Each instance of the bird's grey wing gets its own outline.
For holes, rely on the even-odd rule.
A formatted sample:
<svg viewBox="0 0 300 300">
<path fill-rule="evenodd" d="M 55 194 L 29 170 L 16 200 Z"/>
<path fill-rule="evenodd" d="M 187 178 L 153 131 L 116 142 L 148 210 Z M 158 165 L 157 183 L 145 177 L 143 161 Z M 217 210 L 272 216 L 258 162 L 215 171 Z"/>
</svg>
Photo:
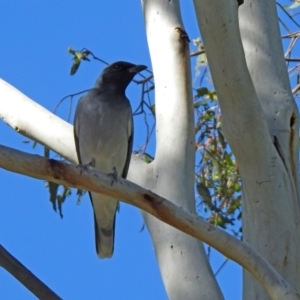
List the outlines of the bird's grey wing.
<svg viewBox="0 0 300 300">
<path fill-rule="evenodd" d="M 110 131 L 111 136 L 114 141 L 109 148 L 110 154 L 105 161 L 106 166 L 103 165 L 103 158 L 98 160 L 103 171 L 110 173 L 113 171 L 113 167 L 115 167 L 120 175 L 124 178 L 126 178 L 129 166 L 131 155 L 133 139 L 133 122 L 131 109 L 129 106 L 127 114 L 125 110 L 122 117 L 123 121 L 121 122 L 126 122 L 128 130 L 119 132 L 115 126 L 114 122 L 112 123 L 116 116 L 112 116 L 105 123 Z M 96 240 L 96 246 L 97 252 L 100 257 L 111 257 L 114 250 L 114 238 L 116 213 L 119 203 L 113 199 L 99 194 L 91 193 L 91 197 L 94 209 Z M 96 157 L 96 168 L 98 161 Z M 115 159 L 110 159 L 112 155 Z M 108 110 L 106 110 L 107 114 Z"/>
<path fill-rule="evenodd" d="M 133 126 L 131 109 L 127 107 L 127 112 L 123 114 L 119 124 L 124 124 L 127 130 L 121 125 L 120 132 L 112 121 L 120 117 L 119 112 L 114 110 L 112 105 L 106 106 L 102 102 L 94 101 L 98 95 L 92 92 L 82 97 L 77 106 L 74 122 L 74 137 L 78 159 L 81 164 L 86 164 L 95 159 L 95 169 L 99 170 L 106 173 L 111 173 L 115 166 L 120 176 L 125 178 L 127 174 L 131 155 L 133 136 Z M 109 197 L 91 192 L 93 193 L 89 193 L 93 208 L 94 214 L 95 232 L 96 248 L 98 256 L 102 258 L 108 258 L 112 256 L 114 249 L 114 236 L 116 212 L 118 205 L 117 201 Z"/>
<path fill-rule="evenodd" d="M 106 109 L 107 116 L 111 113 L 110 117 L 106 119 L 105 123 L 106 129 L 110 131 L 110 138 L 106 138 L 109 145 L 109 149 L 103 152 L 110 154 L 106 156 L 105 163 L 99 156 L 99 161 L 96 157 L 96 169 L 98 162 L 104 172 L 112 172 L 114 166 L 120 175 L 124 178 L 126 177 L 128 171 L 131 155 L 133 139 L 133 123 L 132 114 L 130 106 L 124 106 L 125 109 L 120 119 L 119 113 L 115 114 L 114 110 Z M 116 211 L 118 207 L 118 201 L 102 195 L 91 193 L 95 216 L 96 244 L 97 252 L 100 257 L 111 257 L 114 250 L 114 237 L 115 225 Z M 120 128 L 116 127 L 115 120 L 118 116 L 119 120 L 119 124 L 123 124 L 126 126 Z"/>
<path fill-rule="evenodd" d="M 129 166 L 131 158 L 132 152 L 133 143 L 134 133 L 134 127 L 133 118 L 132 115 L 128 123 L 130 135 L 129 136 L 128 143 L 127 156 L 125 165 L 123 170 L 122 177 L 125 178 L 127 177 Z"/>
<path fill-rule="evenodd" d="M 107 258 L 112 256 L 114 248 L 115 215 L 117 207 L 117 201 L 108 197 L 95 193 L 89 192 L 90 199 L 93 207 L 95 234 L 96 249 L 98 256 L 102 258 Z M 74 121 L 74 139 L 78 160 L 80 164 L 86 164 L 91 162 L 95 155 L 95 145 L 101 136 L 95 126 L 91 126 L 91 123 L 96 123 L 100 118 L 95 117 L 96 110 L 92 111 L 92 116 L 90 111 L 88 111 L 90 97 L 95 96 L 92 94 L 87 94 L 79 100 L 75 114 Z M 100 170 L 104 172 L 109 172 L 106 170 Z"/>
</svg>

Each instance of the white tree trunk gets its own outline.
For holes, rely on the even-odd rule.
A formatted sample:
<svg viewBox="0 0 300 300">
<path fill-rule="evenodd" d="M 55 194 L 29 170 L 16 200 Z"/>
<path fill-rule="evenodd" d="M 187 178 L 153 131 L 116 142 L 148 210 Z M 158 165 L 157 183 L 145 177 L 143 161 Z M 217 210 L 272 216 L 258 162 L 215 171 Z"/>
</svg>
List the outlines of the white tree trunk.
<svg viewBox="0 0 300 300">
<path fill-rule="evenodd" d="M 291 95 L 286 69 L 284 63 L 275 10 L 275 1 L 246 1 L 246 8 L 241 17 L 241 25 L 244 35 L 244 41 L 248 48 L 247 56 L 251 77 L 247 66 L 240 35 L 237 11 L 237 1 L 194 0 L 198 19 L 213 79 L 219 98 L 222 114 L 222 124 L 225 135 L 236 157 L 243 184 L 243 238 L 248 242 L 279 271 L 282 276 L 300 292 L 300 246 L 298 186 L 298 160 L 297 156 L 298 112 Z M 250 275 L 246 274 L 244 282 L 244 299 L 270 299 Z"/>
<path fill-rule="evenodd" d="M 262 1 L 254 0 L 250 2 L 246 1 L 240 11 L 240 27 L 248 68 L 267 122 L 268 128 L 275 147 L 276 157 L 277 162 L 264 169 L 267 182 L 259 184 L 253 181 L 254 175 L 248 170 L 244 176 L 243 219 L 244 239 L 256 249 L 285 277 L 287 281 L 300 291 L 300 243 L 298 181 L 298 154 L 299 150 L 298 131 L 298 109 L 292 95 L 283 52 L 280 34 L 275 0 L 268 0 Z M 248 272 L 244 271 L 244 299 L 269 299 L 265 292 Z M 262 167 L 258 164 L 256 168 Z"/>
<path fill-rule="evenodd" d="M 141 184 L 162 196 L 173 200 L 175 204 L 195 214 L 194 181 L 195 149 L 193 100 L 191 86 L 191 77 L 188 38 L 185 34 L 180 14 L 179 0 L 142 0 L 148 42 L 155 80 L 156 136 L 156 148 L 155 161 L 148 166 L 149 179 Z M 206 256 L 204 248 L 202 243 L 155 219 L 148 214 L 144 214 L 144 219 L 150 232 L 154 245 L 156 254 L 166 291 L 170 299 L 222 299 L 223 297 L 214 277 Z"/>
</svg>

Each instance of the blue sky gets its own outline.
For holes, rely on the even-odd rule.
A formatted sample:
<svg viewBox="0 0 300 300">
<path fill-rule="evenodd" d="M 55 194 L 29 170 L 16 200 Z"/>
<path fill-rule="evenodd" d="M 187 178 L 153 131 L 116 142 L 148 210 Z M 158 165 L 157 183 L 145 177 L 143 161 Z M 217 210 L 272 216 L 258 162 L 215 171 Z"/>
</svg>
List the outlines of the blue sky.
<svg viewBox="0 0 300 300">
<path fill-rule="evenodd" d="M 160 275 L 149 235 L 146 229 L 141 232 L 143 221 L 138 210 L 122 203 L 120 212 L 117 216 L 115 250 L 113 258 L 109 260 L 99 260 L 95 254 L 93 219 L 90 202 L 86 195 L 80 205 L 76 204 L 75 192 L 68 198 L 63 207 L 64 219 L 53 211 L 44 182 L 0 169 L 1 186 L 0 213 L 0 243 L 52 289 L 64 299 L 167 299 Z M 77 74 L 70 77 L 71 56 L 66 50 L 70 46 L 74 49 L 88 48 L 100 58 L 109 62 L 120 60 L 151 66 L 147 44 L 140 1 L 33 1 L 1 1 L 0 25 L 1 29 L 0 60 L 0 77 L 14 86 L 35 101 L 52 111 L 62 97 L 92 87 L 104 65 L 96 61 L 82 64 Z M 241 270 L 234 262 L 228 262 L 217 278 L 227 300 L 241 299 Z M 0 268 L 0 299 L 34 299 L 36 298 L 8 273 Z M 23 143 L 28 139 L 15 132 L 4 123 L 0 121 L 1 144 L 27 152 L 42 155 L 44 149 L 40 146 L 33 149 L 31 143 Z M 186 1 L 182 8 L 185 27 L 191 39 L 199 36 L 191 1 Z M 139 116 L 135 121 L 135 135 L 134 150 L 143 144 L 145 131 L 142 125 L 143 119 Z M 127 93 L 134 110 L 140 98 L 140 87 L 131 83 Z M 216 255 L 214 250 L 211 257 L 213 269 L 217 270 L 224 260 L 223 255 Z M 66 120 L 68 113 L 68 101 L 58 109 L 58 115 Z"/>
</svg>

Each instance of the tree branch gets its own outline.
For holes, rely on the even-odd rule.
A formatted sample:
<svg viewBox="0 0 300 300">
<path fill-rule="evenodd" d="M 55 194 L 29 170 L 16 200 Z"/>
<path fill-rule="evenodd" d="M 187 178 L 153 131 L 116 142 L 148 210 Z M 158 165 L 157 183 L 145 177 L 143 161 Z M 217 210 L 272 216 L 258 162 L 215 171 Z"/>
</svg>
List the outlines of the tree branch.
<svg viewBox="0 0 300 300">
<path fill-rule="evenodd" d="M 14 257 L 0 244 L 0 265 L 11 274 L 20 282 L 39 299 L 43 299 L 56 300 L 62 299 L 57 295 L 39 279 L 29 270 Z"/>
<path fill-rule="evenodd" d="M 272 299 L 300 299 L 300 296 L 295 291 L 277 272 L 274 268 L 246 243 L 240 241 L 234 237 L 212 225 L 204 221 L 198 216 L 180 208 L 168 200 L 153 193 L 133 183 L 120 178 L 112 183 L 110 177 L 103 173 L 94 171 L 90 171 L 66 163 L 29 154 L 0 145 L 0 167 L 13 172 L 18 173 L 40 179 L 51 181 L 60 184 L 87 190 L 107 195 L 133 205 L 147 212 L 162 221 L 204 242 L 213 247 L 222 253 L 227 257 L 237 262 L 252 274 L 263 286 Z"/>
<path fill-rule="evenodd" d="M 0 118 L 17 132 L 35 141 L 44 145 L 58 153 L 68 160 L 74 163 L 78 163 L 73 134 L 73 126 L 55 115 L 43 107 L 26 96 L 11 85 L 0 78 Z"/>
</svg>

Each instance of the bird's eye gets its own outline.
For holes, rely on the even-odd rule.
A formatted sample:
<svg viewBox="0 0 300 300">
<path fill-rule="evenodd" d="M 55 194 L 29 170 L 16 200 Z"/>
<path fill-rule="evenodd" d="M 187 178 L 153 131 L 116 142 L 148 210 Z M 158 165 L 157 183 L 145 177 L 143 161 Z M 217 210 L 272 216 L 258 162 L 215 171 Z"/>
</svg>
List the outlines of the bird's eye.
<svg viewBox="0 0 300 300">
<path fill-rule="evenodd" d="M 120 70 L 120 65 L 115 65 L 114 68 L 118 70 L 119 68 Z"/>
</svg>

